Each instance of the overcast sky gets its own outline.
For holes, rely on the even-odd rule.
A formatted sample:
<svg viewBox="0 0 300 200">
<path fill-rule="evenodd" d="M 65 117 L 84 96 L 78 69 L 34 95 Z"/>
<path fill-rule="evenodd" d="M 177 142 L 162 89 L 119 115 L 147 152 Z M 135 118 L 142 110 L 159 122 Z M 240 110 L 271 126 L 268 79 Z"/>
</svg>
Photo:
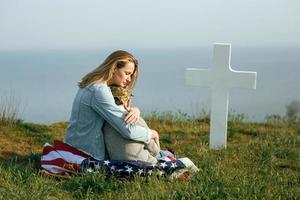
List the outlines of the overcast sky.
<svg viewBox="0 0 300 200">
<path fill-rule="evenodd" d="M 229 42 L 236 46 L 300 46 L 300 0 L 294 0 L 166 0 L 152 1 L 134 0 L 88 0 L 84 1 L 72 0 L 35 0 L 0 0 L 0 50 L 6 50 L 57 49 L 105 48 L 109 47 L 130 48 L 135 47 L 150 48 L 193 47 L 210 46 L 215 42 Z"/>
</svg>

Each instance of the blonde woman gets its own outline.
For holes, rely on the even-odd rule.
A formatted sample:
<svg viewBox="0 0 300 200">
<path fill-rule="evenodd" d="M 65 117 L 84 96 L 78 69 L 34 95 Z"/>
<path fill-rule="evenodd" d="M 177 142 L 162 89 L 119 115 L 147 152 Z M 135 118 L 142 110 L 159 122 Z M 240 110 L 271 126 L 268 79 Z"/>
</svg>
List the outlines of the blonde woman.
<svg viewBox="0 0 300 200">
<path fill-rule="evenodd" d="M 140 119 L 140 110 L 134 106 L 127 111 L 122 109 L 116 105 L 110 89 L 107 85 L 116 85 L 122 87 L 126 87 L 133 88 L 138 76 L 138 61 L 128 52 L 119 50 L 109 55 L 101 65 L 83 77 L 79 83 L 79 88 L 73 103 L 70 121 L 65 138 L 65 142 L 90 154 L 97 159 L 101 160 L 107 158 L 104 139 L 103 126 L 106 122 L 115 130 L 116 130 L 120 137 L 126 138 L 130 140 L 141 142 L 148 144 L 151 140 L 151 139 L 158 140 L 159 136 L 157 132 L 146 127 L 138 126 L 134 124 Z"/>
</svg>

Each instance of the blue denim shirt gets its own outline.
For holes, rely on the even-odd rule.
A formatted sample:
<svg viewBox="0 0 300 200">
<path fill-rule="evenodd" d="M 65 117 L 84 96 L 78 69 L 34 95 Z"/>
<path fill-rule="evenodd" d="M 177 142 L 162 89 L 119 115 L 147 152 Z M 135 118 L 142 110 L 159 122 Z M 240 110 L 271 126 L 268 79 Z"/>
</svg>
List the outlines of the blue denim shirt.
<svg viewBox="0 0 300 200">
<path fill-rule="evenodd" d="M 150 129 L 143 127 L 125 123 L 124 118 L 128 112 L 123 110 L 118 106 L 116 105 L 110 89 L 105 83 L 97 83 L 85 88 L 79 88 L 73 103 L 70 121 L 65 138 L 65 142 L 88 153 L 97 159 L 104 159 L 106 156 L 105 143 L 102 128 L 105 122 L 109 123 L 113 127 L 120 133 L 120 137 L 126 138 L 147 143 L 150 143 L 151 135 Z"/>
</svg>

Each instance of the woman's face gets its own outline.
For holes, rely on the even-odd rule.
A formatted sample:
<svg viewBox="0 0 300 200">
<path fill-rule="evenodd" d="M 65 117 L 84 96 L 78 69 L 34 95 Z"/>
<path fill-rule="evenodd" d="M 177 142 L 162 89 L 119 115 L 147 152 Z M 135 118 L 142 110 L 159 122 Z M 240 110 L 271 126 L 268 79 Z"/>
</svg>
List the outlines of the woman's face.
<svg viewBox="0 0 300 200">
<path fill-rule="evenodd" d="M 130 62 L 127 62 L 124 67 L 120 68 L 115 67 L 114 73 L 112 79 L 108 81 L 108 84 L 111 85 L 115 85 L 123 87 L 127 86 L 131 81 L 131 78 L 133 73 L 135 69 L 135 67 L 134 63 Z"/>
</svg>

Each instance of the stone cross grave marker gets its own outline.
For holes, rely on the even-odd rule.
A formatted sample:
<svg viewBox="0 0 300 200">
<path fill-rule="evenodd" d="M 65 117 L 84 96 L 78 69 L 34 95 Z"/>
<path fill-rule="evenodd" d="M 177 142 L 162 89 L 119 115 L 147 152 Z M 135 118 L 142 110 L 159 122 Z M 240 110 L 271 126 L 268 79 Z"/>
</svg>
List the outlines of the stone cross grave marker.
<svg viewBox="0 0 300 200">
<path fill-rule="evenodd" d="M 256 72 L 240 71 L 233 70 L 230 65 L 231 51 L 231 44 L 219 43 L 214 43 L 214 51 L 212 65 L 209 69 L 189 68 L 186 69 L 186 84 L 194 86 L 206 86 L 210 87 L 211 91 L 210 128 L 210 136 L 209 145 L 210 149 L 217 149 L 226 148 L 227 136 L 227 129 L 228 107 L 228 96 L 230 89 L 234 87 L 241 88 L 256 89 L 256 82 L 257 74 Z"/>
</svg>

